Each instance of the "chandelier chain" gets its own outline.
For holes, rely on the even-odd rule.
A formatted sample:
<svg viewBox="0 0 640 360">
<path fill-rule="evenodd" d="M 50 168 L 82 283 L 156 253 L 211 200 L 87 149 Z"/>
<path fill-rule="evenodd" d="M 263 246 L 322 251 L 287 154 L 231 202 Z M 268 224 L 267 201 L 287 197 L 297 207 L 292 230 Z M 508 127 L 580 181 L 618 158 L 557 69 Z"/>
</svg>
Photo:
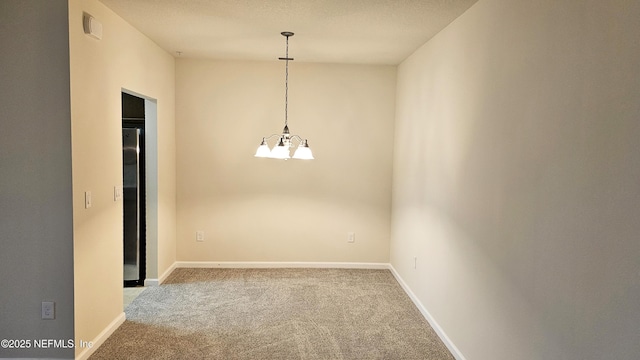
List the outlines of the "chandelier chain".
<svg viewBox="0 0 640 360">
<path fill-rule="evenodd" d="M 286 46 L 285 75 L 285 126 L 288 126 L 288 66 L 289 62 L 288 49 L 288 44 L 289 36 L 286 36 Z"/>
</svg>

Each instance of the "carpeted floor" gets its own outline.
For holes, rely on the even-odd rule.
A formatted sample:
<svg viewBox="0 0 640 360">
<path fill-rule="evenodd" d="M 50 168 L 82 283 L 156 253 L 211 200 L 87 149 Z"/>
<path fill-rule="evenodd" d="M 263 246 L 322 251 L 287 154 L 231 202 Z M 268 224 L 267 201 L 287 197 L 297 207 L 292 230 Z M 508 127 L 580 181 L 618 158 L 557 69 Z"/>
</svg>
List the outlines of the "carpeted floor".
<svg viewBox="0 0 640 360">
<path fill-rule="evenodd" d="M 127 319 L 91 357 L 92 360 L 105 359 L 299 359 L 454 359 L 388 270 L 302 269 L 176 269 L 162 286 L 148 288 L 126 308 Z"/>
</svg>

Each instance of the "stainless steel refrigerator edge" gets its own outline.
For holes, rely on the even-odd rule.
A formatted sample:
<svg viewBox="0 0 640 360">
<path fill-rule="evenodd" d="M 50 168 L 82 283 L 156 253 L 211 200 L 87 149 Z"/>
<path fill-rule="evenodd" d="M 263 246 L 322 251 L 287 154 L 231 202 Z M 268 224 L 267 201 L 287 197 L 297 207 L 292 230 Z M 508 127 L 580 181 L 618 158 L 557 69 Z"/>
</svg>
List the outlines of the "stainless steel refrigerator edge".
<svg viewBox="0 0 640 360">
<path fill-rule="evenodd" d="M 141 256 L 140 252 L 141 248 L 141 213 L 140 208 L 142 196 L 141 191 L 141 168 L 140 164 L 141 144 L 141 129 L 131 128 L 123 128 L 123 203 L 124 225 L 124 283 L 141 280 Z"/>
</svg>

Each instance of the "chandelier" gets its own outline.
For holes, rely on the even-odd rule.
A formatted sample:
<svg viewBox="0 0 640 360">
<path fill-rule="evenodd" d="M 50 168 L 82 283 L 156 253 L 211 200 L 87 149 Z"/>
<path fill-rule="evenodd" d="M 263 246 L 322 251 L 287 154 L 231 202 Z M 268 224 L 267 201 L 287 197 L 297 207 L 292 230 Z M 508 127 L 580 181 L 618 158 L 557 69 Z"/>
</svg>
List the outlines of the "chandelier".
<svg viewBox="0 0 640 360">
<path fill-rule="evenodd" d="M 307 139 L 304 139 L 297 135 L 291 135 L 288 126 L 288 71 L 289 61 L 295 60 L 289 57 L 288 53 L 289 41 L 289 37 L 293 36 L 294 32 L 283 32 L 280 34 L 286 37 L 286 54 L 284 58 L 280 57 L 279 60 L 285 60 L 285 124 L 281 134 L 274 134 L 262 138 L 262 141 L 255 154 L 255 157 L 262 157 L 280 159 L 286 160 L 290 158 L 290 149 L 294 147 L 293 141 L 297 141 L 298 145 L 293 156 L 294 159 L 314 159 L 310 148 L 309 148 Z M 270 150 L 267 140 L 278 137 L 276 145 Z"/>
</svg>

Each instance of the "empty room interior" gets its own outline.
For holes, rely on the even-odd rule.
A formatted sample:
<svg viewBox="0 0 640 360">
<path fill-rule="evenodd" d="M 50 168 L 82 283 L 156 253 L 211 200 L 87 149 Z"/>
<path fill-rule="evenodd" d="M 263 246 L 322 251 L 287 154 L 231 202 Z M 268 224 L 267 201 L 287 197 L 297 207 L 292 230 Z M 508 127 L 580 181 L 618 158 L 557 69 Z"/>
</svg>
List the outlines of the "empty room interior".
<svg viewBox="0 0 640 360">
<path fill-rule="evenodd" d="M 481 360 L 498 359 L 637 359 L 640 351 L 640 7 L 638 0 L 584 1 L 436 0 L 302 1 L 0 0 L 0 8 L 0 228 L 0 358 L 89 359 L 128 321 L 123 298 L 126 284 L 155 291 L 191 271 L 238 271 L 250 269 L 293 271 L 354 269 L 378 282 L 385 273 L 455 359 Z M 142 193 L 144 244 L 138 244 L 137 273 L 130 281 L 124 272 L 127 194 L 131 191 L 123 142 L 125 126 L 141 140 L 128 148 L 144 163 L 136 192 Z M 139 100 L 140 116 L 123 115 L 124 98 Z M 292 159 L 274 158 L 283 139 Z M 331 359 L 361 358 L 344 349 Z M 407 348 L 407 359 L 433 358 Z M 386 354 L 371 358 L 404 358 Z"/>
</svg>

